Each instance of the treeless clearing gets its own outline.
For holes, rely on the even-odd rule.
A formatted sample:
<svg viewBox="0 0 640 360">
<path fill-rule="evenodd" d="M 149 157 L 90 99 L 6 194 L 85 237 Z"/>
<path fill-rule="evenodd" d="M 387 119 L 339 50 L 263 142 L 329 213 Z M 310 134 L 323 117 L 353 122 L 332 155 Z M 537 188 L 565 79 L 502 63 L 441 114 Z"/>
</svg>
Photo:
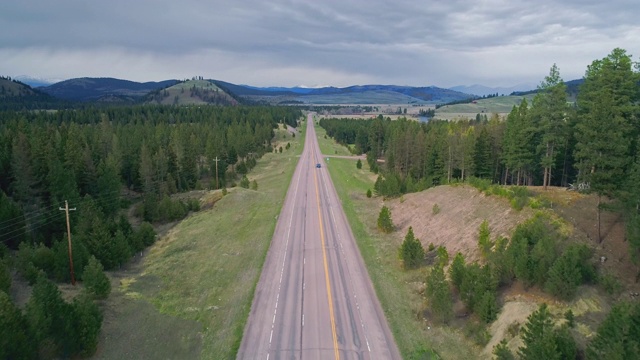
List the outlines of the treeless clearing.
<svg viewBox="0 0 640 360">
<path fill-rule="evenodd" d="M 487 196 L 470 186 L 440 186 L 418 193 L 407 194 L 399 199 L 395 199 L 387 202 L 392 214 L 392 219 L 396 227 L 396 236 L 400 242 L 408 230 L 409 226 L 413 227 L 414 233 L 426 249 L 432 242 L 436 247 L 441 245 L 447 248 L 451 259 L 458 252 L 462 253 L 468 262 L 480 260 L 480 254 L 477 243 L 478 239 L 478 229 L 484 220 L 488 221 L 492 239 L 501 236 L 509 237 L 517 225 L 533 216 L 533 212 L 529 207 L 519 211 L 512 209 L 508 200 L 495 196 Z M 435 215 L 432 210 L 436 203 L 441 210 Z"/>
</svg>

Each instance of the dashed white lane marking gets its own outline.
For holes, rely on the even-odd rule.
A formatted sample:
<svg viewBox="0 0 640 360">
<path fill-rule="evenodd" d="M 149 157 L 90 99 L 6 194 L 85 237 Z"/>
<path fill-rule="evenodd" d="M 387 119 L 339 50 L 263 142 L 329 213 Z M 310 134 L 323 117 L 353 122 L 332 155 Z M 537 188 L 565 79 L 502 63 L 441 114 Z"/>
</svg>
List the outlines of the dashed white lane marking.
<svg viewBox="0 0 640 360">
<path fill-rule="evenodd" d="M 355 303 L 360 319 L 361 325 L 367 346 L 368 351 L 371 352 L 370 345 L 368 339 L 366 330 L 363 318 L 360 309 L 355 290 L 353 294 Z M 340 232 L 338 228 L 336 228 L 336 232 L 341 252 L 342 252 L 345 263 L 347 263 L 347 260 L 342 243 Z M 337 224 L 335 217 L 334 209 L 328 201 L 327 202 L 334 224 Z M 326 179 L 325 178 L 324 185 L 326 194 L 329 194 L 329 192 Z"/>
<path fill-rule="evenodd" d="M 283 275 L 285 265 L 289 239 L 290 239 L 290 233 L 292 222 L 293 216 L 295 212 L 293 208 L 291 211 L 290 222 L 287 231 L 285 246 L 280 276 L 279 283 L 275 305 L 274 310 L 269 342 L 266 359 L 268 360 L 272 342 L 272 338 L 275 325 L 275 322 L 277 311 Z M 297 197 L 297 193 L 300 181 L 302 170 L 298 174 L 298 178 L 294 192 L 293 203 L 295 208 L 295 200 Z"/>
</svg>

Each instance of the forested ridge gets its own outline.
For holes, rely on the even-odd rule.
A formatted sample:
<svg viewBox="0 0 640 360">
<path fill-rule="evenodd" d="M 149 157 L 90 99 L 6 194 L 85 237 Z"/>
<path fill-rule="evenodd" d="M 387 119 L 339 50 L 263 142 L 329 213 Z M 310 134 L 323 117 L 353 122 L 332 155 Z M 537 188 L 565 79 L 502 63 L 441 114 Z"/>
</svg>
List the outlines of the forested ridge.
<svg viewBox="0 0 640 360">
<path fill-rule="evenodd" d="M 75 354 L 89 354 L 95 350 L 95 340 L 100 327 L 101 315 L 94 303 L 86 299 L 66 304 L 51 281 L 70 281 L 65 214 L 65 199 L 74 210 L 70 215 L 75 274 L 94 297 L 101 293 L 95 279 L 105 269 L 113 269 L 125 263 L 130 257 L 155 241 L 155 233 L 151 223 L 178 219 L 199 208 L 198 202 L 173 200 L 171 194 L 197 189 L 234 186 L 239 179 L 254 167 L 264 153 L 273 151 L 271 142 L 279 122 L 295 127 L 301 114 L 298 109 L 281 107 L 192 107 L 133 106 L 88 108 L 50 112 L 42 111 L 0 112 L 0 282 L 0 313 L 11 314 L 11 325 L 2 331 L 14 345 L 1 346 L 0 358 L 29 358 L 49 352 L 51 356 L 69 356 Z M 3 293 L 8 293 L 11 283 L 10 268 L 14 268 L 34 286 L 34 295 L 23 315 Z M 134 228 L 126 215 L 126 208 L 138 201 L 136 213 L 146 221 Z M 59 326 L 78 331 L 88 331 L 90 339 L 68 340 Z M 60 319 L 52 320 L 50 304 L 63 312 Z M 35 337 L 36 343 L 25 345 L 18 339 Z M 83 276 L 86 268 L 91 268 L 90 275 Z"/>
</svg>

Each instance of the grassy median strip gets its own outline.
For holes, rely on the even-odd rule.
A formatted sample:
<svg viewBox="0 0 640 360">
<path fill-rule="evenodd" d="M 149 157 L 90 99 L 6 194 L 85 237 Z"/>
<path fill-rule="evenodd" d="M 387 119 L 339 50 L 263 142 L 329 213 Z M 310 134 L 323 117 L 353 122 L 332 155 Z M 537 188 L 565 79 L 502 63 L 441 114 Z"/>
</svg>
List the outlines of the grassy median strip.
<svg viewBox="0 0 640 360">
<path fill-rule="evenodd" d="M 304 143 L 304 130 L 298 132 L 295 138 L 281 130 L 277 135 L 278 142 L 291 142 L 291 149 L 278 153 L 266 154 L 248 176 L 249 180 L 257 180 L 258 191 L 234 188 L 211 209 L 194 214 L 175 226 L 151 248 L 138 272 L 120 280 L 117 314 L 109 331 L 115 336 L 107 336 L 102 357 L 114 359 L 123 356 L 131 358 L 192 358 L 196 356 L 205 359 L 235 359 L 250 309 L 255 289 L 285 196 Z M 137 352 L 136 345 L 143 342 L 150 343 L 160 339 L 158 333 L 165 334 L 156 346 L 158 352 L 148 345 Z M 118 322 L 138 324 L 135 328 L 121 328 Z M 138 333 L 113 340 L 118 332 Z M 185 348 L 169 353 L 161 353 L 163 348 Z M 111 349 L 129 345 L 127 353 Z M 128 317 L 121 320 L 118 314 Z M 145 333 L 154 338 L 144 338 Z M 183 325 L 173 327 L 172 323 Z M 142 307 L 145 311 L 134 310 Z M 138 342 L 135 337 L 142 337 Z"/>
<path fill-rule="evenodd" d="M 400 242 L 392 235 L 386 235 L 379 233 L 376 227 L 377 216 L 382 204 L 381 198 L 367 199 L 366 194 L 367 189 L 373 189 L 374 180 L 365 163 L 361 171 L 356 169 L 356 160 L 346 159 L 331 159 L 327 165 L 339 196 L 371 278 L 377 294 L 403 358 L 408 359 L 428 358 L 432 348 L 444 358 L 475 358 L 478 350 L 474 351 L 461 334 L 445 328 L 432 327 L 423 322 L 424 301 L 421 294 L 426 276 L 426 269 L 407 271 L 402 270 L 397 251 Z M 333 141 L 323 137 L 319 128 L 317 132 L 321 148 L 323 142 Z"/>
</svg>

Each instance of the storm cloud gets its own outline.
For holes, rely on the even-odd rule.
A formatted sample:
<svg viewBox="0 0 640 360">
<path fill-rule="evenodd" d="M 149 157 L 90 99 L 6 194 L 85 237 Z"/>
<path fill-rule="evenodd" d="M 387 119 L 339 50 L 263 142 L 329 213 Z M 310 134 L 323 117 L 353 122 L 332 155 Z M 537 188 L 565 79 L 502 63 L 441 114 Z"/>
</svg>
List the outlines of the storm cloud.
<svg viewBox="0 0 640 360">
<path fill-rule="evenodd" d="M 564 79 L 580 78 L 591 61 L 604 57 L 615 47 L 625 48 L 634 55 L 640 47 L 640 2 L 633 0 L 593 1 L 561 0 L 518 1 L 507 0 L 395 1 L 262 1 L 136 0 L 86 1 L 74 0 L 40 1 L 23 0 L 0 3 L 0 75 L 28 75 L 45 78 L 65 79 L 75 77 L 116 77 L 139 81 L 189 78 L 196 75 L 237 83 L 261 86 L 327 85 L 340 86 L 377 83 L 421 86 L 432 85 L 447 87 L 455 85 L 481 83 L 491 87 L 540 82 L 553 63 L 557 63 Z"/>
</svg>

